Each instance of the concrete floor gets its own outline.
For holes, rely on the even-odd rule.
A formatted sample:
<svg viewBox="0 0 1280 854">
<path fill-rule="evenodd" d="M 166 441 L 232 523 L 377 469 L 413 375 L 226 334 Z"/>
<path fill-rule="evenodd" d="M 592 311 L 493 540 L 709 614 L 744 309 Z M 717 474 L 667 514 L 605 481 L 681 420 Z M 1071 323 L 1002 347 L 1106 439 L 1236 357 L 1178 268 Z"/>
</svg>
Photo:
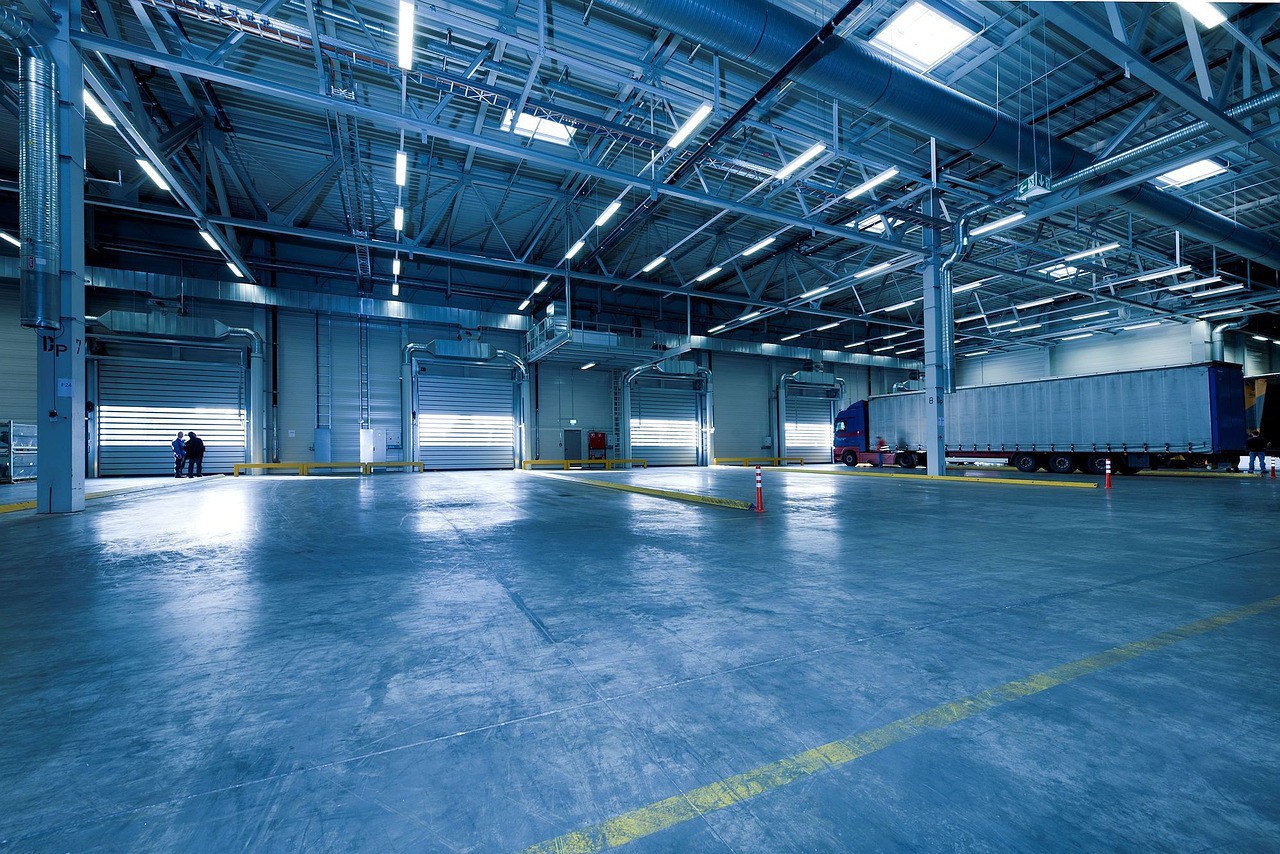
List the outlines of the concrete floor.
<svg viewBox="0 0 1280 854">
<path fill-rule="evenodd" d="M 664 501 L 518 472 L 240 479 L 93 501 L 86 513 L 60 519 L 19 512 L 0 517 L 0 843 L 17 850 L 213 850 L 514 851 L 807 750 L 1280 592 L 1280 480 L 1121 478 L 1112 492 L 767 472 L 765 515 Z M 1029 695 L 636 840 L 633 851 L 1058 850 L 1277 850 L 1280 846 L 1280 610 L 1266 610 Z M 719 469 L 575 474 L 751 499 L 751 471 Z"/>
</svg>

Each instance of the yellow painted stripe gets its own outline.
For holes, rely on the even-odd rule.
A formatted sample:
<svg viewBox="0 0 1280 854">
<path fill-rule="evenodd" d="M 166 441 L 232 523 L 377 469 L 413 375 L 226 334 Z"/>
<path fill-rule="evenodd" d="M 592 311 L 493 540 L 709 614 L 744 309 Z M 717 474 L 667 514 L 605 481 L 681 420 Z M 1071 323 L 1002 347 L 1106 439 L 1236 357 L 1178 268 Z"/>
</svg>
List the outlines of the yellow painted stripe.
<svg viewBox="0 0 1280 854">
<path fill-rule="evenodd" d="M 579 477 L 530 472 L 536 476 L 547 477 L 604 488 L 612 489 L 655 497 L 734 509 L 750 510 L 754 508 L 754 504 L 743 501 L 678 491 L 652 488 Z"/>
<path fill-rule="evenodd" d="M 624 845 L 713 811 L 727 808 L 813 775 L 846 764 L 890 746 L 976 716 L 997 707 L 1157 651 L 1182 641 L 1280 607 L 1280 595 L 1194 622 L 972 695 L 852 736 L 826 744 L 645 806 L 601 823 L 548 840 L 525 849 L 526 854 L 586 854 Z"/>
<path fill-rule="evenodd" d="M 947 481 L 954 482 L 1023 486 L 1040 486 L 1061 488 L 1094 489 L 1098 488 L 1098 484 L 1093 482 L 1069 481 L 1055 481 L 1032 479 L 1022 479 L 942 475 L 936 476 L 917 474 L 824 469 L 808 469 L 777 467 L 770 467 L 771 471 L 839 476 L 847 476 L 913 480 L 923 482 Z"/>
<path fill-rule="evenodd" d="M 133 493 L 182 487 L 189 485 L 182 483 L 159 483 L 133 487 L 126 487 L 86 494 L 86 500 L 91 500 Z M 25 510 L 35 509 L 37 505 L 36 499 L 22 502 L 0 505 L 0 514 Z M 223 478 L 222 474 L 212 474 L 206 476 L 198 482 L 210 482 L 214 479 Z"/>
</svg>

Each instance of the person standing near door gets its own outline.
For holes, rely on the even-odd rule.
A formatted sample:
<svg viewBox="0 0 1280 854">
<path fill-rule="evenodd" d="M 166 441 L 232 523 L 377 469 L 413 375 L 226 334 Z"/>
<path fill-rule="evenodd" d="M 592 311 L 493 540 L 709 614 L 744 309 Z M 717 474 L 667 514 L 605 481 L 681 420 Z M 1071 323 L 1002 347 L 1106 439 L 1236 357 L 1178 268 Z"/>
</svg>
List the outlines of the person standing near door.
<svg viewBox="0 0 1280 854">
<path fill-rule="evenodd" d="M 175 478 L 181 478 L 184 464 L 186 456 L 184 444 L 184 440 L 182 432 L 178 432 L 176 439 L 171 442 L 171 446 L 175 461 L 174 466 Z"/>
<path fill-rule="evenodd" d="M 184 445 L 184 449 L 187 461 L 187 478 L 203 477 L 202 464 L 205 448 L 203 441 L 193 432 L 187 432 L 188 439 Z"/>
</svg>

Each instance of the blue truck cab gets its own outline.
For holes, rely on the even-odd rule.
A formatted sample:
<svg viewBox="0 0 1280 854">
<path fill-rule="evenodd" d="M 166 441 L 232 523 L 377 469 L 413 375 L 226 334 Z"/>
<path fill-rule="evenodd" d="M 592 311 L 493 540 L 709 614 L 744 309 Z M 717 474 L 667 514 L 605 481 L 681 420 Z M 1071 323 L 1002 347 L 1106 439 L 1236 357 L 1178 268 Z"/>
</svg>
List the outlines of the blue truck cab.
<svg viewBox="0 0 1280 854">
<path fill-rule="evenodd" d="M 895 454 L 891 449 L 878 454 L 872 447 L 872 439 L 869 435 L 868 424 L 868 401 L 860 399 L 838 413 L 835 419 L 832 461 L 852 466 L 862 463 L 891 465 L 897 462 Z"/>
</svg>

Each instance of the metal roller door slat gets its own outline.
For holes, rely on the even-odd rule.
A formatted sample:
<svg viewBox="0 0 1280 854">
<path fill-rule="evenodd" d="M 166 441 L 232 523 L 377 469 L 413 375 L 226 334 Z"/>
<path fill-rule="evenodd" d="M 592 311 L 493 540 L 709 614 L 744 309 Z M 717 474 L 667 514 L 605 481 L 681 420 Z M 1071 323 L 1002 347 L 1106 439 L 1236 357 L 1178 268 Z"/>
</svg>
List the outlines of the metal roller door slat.
<svg viewBox="0 0 1280 854">
<path fill-rule="evenodd" d="M 419 375 L 418 402 L 419 458 L 428 469 L 511 469 L 514 465 L 514 387 L 508 370 L 496 377 L 456 376 L 428 373 Z"/>
<path fill-rule="evenodd" d="M 786 398 L 786 455 L 791 456 L 802 456 L 807 463 L 830 462 L 833 431 L 833 401 L 829 398 L 805 397 L 792 394 Z"/>
<path fill-rule="evenodd" d="M 699 442 L 698 394 L 693 389 L 667 389 L 637 387 L 632 392 L 631 451 L 633 457 L 646 459 L 650 466 L 696 465 Z"/>
</svg>

